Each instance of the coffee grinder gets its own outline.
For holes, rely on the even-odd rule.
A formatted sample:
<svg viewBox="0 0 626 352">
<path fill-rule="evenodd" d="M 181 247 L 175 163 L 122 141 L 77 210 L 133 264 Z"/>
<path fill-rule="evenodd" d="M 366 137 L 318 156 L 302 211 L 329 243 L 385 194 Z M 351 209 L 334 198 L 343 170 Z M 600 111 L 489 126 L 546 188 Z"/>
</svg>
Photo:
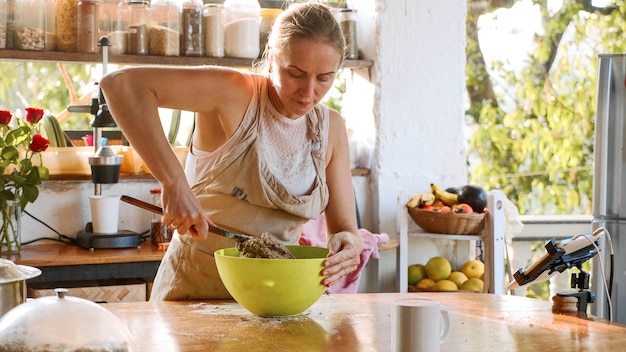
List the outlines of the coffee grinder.
<svg viewBox="0 0 626 352">
<path fill-rule="evenodd" d="M 90 124 L 93 129 L 94 144 L 95 154 L 89 158 L 95 195 L 102 195 L 102 185 L 118 183 L 122 156 L 116 154 L 110 146 L 102 145 L 102 128 L 109 127 L 117 127 L 109 111 L 101 90 L 98 87 L 98 95 L 92 99 L 91 105 L 67 107 L 70 112 L 91 112 L 94 116 Z M 92 222 L 88 222 L 84 230 L 78 231 L 76 240 L 79 246 L 89 249 L 122 248 L 140 247 L 141 235 L 128 230 L 119 230 L 115 233 L 102 234 L 93 232 Z M 102 47 L 103 61 L 103 75 L 106 74 L 109 42 L 108 38 L 105 36 L 99 39 L 98 46 Z"/>
</svg>

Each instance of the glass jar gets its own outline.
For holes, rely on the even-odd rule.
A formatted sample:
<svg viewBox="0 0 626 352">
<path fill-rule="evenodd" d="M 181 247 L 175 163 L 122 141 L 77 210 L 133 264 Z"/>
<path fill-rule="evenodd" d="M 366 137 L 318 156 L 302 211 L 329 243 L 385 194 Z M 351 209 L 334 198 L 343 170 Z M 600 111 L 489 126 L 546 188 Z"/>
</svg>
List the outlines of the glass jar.
<svg viewBox="0 0 626 352">
<path fill-rule="evenodd" d="M 168 226 L 164 226 L 162 222 L 162 215 L 154 213 L 153 212 L 150 226 L 151 232 L 151 241 L 152 245 L 157 246 L 161 243 L 167 243 L 171 241 L 173 233 L 173 230 Z M 150 191 L 152 200 L 152 204 L 162 208 L 161 197 L 161 189 L 151 189 Z"/>
<path fill-rule="evenodd" d="M 181 41 L 180 43 L 182 56 L 204 56 L 204 43 L 203 14 L 203 5 L 202 0 L 183 0 L 181 7 Z"/>
<path fill-rule="evenodd" d="M 149 52 L 151 55 L 172 56 L 178 56 L 180 53 L 180 12 L 177 0 L 152 0 L 150 4 L 151 21 L 149 39 Z"/>
<path fill-rule="evenodd" d="M 262 57 L 265 51 L 268 41 L 269 36 L 271 32 L 271 29 L 277 16 L 283 11 L 279 8 L 262 8 L 260 14 L 260 39 L 259 43 L 260 49 L 260 57 Z"/>
<path fill-rule="evenodd" d="M 98 40 L 103 36 L 107 36 L 110 42 L 109 53 L 119 55 L 126 54 L 127 50 L 128 24 L 128 12 L 124 2 L 117 0 L 102 0 L 99 5 L 98 14 Z"/>
<path fill-rule="evenodd" d="M 16 23 L 15 18 L 16 14 L 17 0 L 6 0 L 6 34 L 5 38 L 6 42 L 5 49 L 16 49 Z"/>
<path fill-rule="evenodd" d="M 99 39 L 98 34 L 99 29 L 98 22 L 98 18 L 99 0 L 79 0 L 77 4 L 77 51 L 84 53 L 98 53 L 98 48 L 97 44 Z"/>
<path fill-rule="evenodd" d="M 146 0 L 132 0 L 128 2 L 129 12 L 129 25 L 128 29 L 129 35 L 129 42 L 128 53 L 135 55 L 145 55 L 149 54 L 149 35 L 150 11 L 149 2 Z"/>
<path fill-rule="evenodd" d="M 56 51 L 56 4 L 55 0 L 45 0 L 45 12 L 44 16 L 45 26 L 45 38 L 44 51 Z"/>
<path fill-rule="evenodd" d="M 77 28 L 76 24 L 77 20 L 77 0 L 56 0 L 56 38 L 57 44 L 56 46 L 58 51 L 67 52 L 77 52 Z"/>
<path fill-rule="evenodd" d="M 15 36 L 15 42 L 17 49 L 43 51 L 45 47 L 45 0 L 18 0 L 16 4 L 15 21 L 16 25 Z"/>
<path fill-rule="evenodd" d="M 260 50 L 259 46 L 260 30 L 260 3 L 256 0 L 226 0 L 224 3 L 224 48 L 226 57 L 245 58 L 258 58 Z"/>
<path fill-rule="evenodd" d="M 6 43 L 7 23 L 8 7 L 7 0 L 0 0 L 0 49 L 5 49 L 6 47 Z"/>
<path fill-rule="evenodd" d="M 345 55 L 345 59 L 358 59 L 357 29 L 357 19 L 356 12 L 351 9 L 342 9 L 340 13 L 340 22 L 346 44 Z"/>
<path fill-rule="evenodd" d="M 205 55 L 211 57 L 224 57 L 224 39 L 223 16 L 223 7 L 219 4 L 204 4 L 203 23 L 205 38 Z"/>
</svg>

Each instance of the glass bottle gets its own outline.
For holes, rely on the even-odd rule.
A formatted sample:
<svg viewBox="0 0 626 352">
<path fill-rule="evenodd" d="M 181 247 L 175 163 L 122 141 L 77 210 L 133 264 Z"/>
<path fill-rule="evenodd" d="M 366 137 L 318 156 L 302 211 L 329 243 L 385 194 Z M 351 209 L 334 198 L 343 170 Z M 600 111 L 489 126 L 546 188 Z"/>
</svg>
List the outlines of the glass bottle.
<svg viewBox="0 0 626 352">
<path fill-rule="evenodd" d="M 128 25 L 128 19 L 127 8 L 124 2 L 117 0 L 101 0 L 98 11 L 98 31 L 97 40 L 103 36 L 107 36 L 110 42 L 109 53 L 118 55 L 127 53 L 127 41 L 128 33 L 127 29 Z"/>
<path fill-rule="evenodd" d="M 6 44 L 7 23 L 8 7 L 7 0 L 0 0 L 0 49 L 5 49 L 7 45 Z"/>
<path fill-rule="evenodd" d="M 45 11 L 44 18 L 45 26 L 44 24 L 45 32 L 45 38 L 44 51 L 52 51 L 56 50 L 56 0 L 45 0 Z"/>
<path fill-rule="evenodd" d="M 153 213 L 152 216 L 150 228 L 151 234 L 151 241 L 152 245 L 157 246 L 161 243 L 166 243 L 171 241 L 173 233 L 173 230 L 168 227 L 170 226 L 164 226 L 162 223 L 162 215 Z M 152 200 L 152 204 L 162 208 L 161 197 L 161 189 L 156 189 L 151 189 L 150 192 Z"/>
<path fill-rule="evenodd" d="M 129 8 L 129 25 L 128 29 L 129 35 L 129 42 L 128 53 L 135 55 L 147 55 L 149 52 L 149 35 L 150 11 L 149 2 L 146 0 L 130 0 L 128 4 Z"/>
<path fill-rule="evenodd" d="M 77 28 L 76 24 L 77 20 L 77 0 L 56 0 L 56 32 L 57 50 L 64 52 L 77 52 Z"/>
<path fill-rule="evenodd" d="M 97 43 L 99 39 L 98 34 L 99 29 L 98 20 L 99 0 L 79 0 L 77 4 L 77 51 L 84 53 L 98 53 L 98 48 Z"/>
<path fill-rule="evenodd" d="M 44 0 L 18 0 L 16 4 L 15 20 L 16 26 L 15 36 L 17 48 L 23 50 L 30 50 L 43 51 L 45 47 L 45 4 Z"/>
<path fill-rule="evenodd" d="M 204 43 L 203 14 L 203 5 L 202 0 L 183 0 L 181 7 L 181 37 L 180 44 L 182 56 L 204 56 Z"/>
<path fill-rule="evenodd" d="M 149 51 L 151 55 L 172 56 L 178 56 L 180 53 L 180 13 L 177 0 L 151 0 L 150 7 L 151 21 L 149 39 Z"/>
<path fill-rule="evenodd" d="M 204 4 L 203 23 L 205 38 L 205 55 L 211 57 L 224 57 L 224 39 L 223 16 L 223 8 L 221 4 Z"/>
<path fill-rule="evenodd" d="M 345 57 L 347 59 L 358 59 L 357 29 L 357 19 L 356 12 L 351 9 L 342 9 L 340 13 L 340 22 L 346 44 Z"/>
<path fill-rule="evenodd" d="M 226 0 L 224 3 L 224 14 L 225 18 L 224 25 L 224 48 L 226 57 L 245 58 L 257 58 L 260 50 L 259 44 L 260 32 L 260 3 L 256 0 Z"/>
</svg>

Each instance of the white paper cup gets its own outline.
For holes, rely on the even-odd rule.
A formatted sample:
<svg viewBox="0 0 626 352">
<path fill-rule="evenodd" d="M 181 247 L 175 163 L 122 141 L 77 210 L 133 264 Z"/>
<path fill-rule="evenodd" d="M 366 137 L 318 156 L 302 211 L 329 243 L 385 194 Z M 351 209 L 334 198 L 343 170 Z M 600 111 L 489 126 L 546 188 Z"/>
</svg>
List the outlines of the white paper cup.
<svg viewBox="0 0 626 352">
<path fill-rule="evenodd" d="M 448 337 L 450 329 L 450 322 L 448 310 L 438 302 L 433 300 L 421 299 L 404 299 L 393 302 L 392 323 L 392 351 L 399 352 L 433 352 L 440 351 L 440 346 Z"/>
<path fill-rule="evenodd" d="M 94 233 L 107 234 L 114 234 L 118 232 L 119 209 L 120 197 L 118 196 L 111 196 L 95 195 L 89 197 L 92 217 L 92 227 Z"/>
</svg>

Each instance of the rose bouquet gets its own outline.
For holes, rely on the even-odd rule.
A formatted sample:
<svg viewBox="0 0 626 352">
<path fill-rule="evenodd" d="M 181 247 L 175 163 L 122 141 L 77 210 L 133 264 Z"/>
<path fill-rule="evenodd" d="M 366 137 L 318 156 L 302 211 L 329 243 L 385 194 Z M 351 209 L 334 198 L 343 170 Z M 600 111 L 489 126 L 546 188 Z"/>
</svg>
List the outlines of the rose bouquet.
<svg viewBox="0 0 626 352">
<path fill-rule="evenodd" d="M 16 118 L 12 125 L 13 116 L 12 112 L 7 110 L 0 110 L 0 171 L 3 176 L 0 180 L 0 251 L 14 252 L 19 251 L 20 243 L 19 216 L 27 204 L 33 202 L 38 198 L 39 192 L 38 187 L 44 179 L 48 179 L 49 175 L 48 169 L 43 166 L 43 160 L 40 153 L 46 150 L 51 142 L 37 132 L 39 128 L 39 123 L 44 114 L 43 109 L 31 108 L 26 108 L 26 114 L 24 118 Z"/>
</svg>

